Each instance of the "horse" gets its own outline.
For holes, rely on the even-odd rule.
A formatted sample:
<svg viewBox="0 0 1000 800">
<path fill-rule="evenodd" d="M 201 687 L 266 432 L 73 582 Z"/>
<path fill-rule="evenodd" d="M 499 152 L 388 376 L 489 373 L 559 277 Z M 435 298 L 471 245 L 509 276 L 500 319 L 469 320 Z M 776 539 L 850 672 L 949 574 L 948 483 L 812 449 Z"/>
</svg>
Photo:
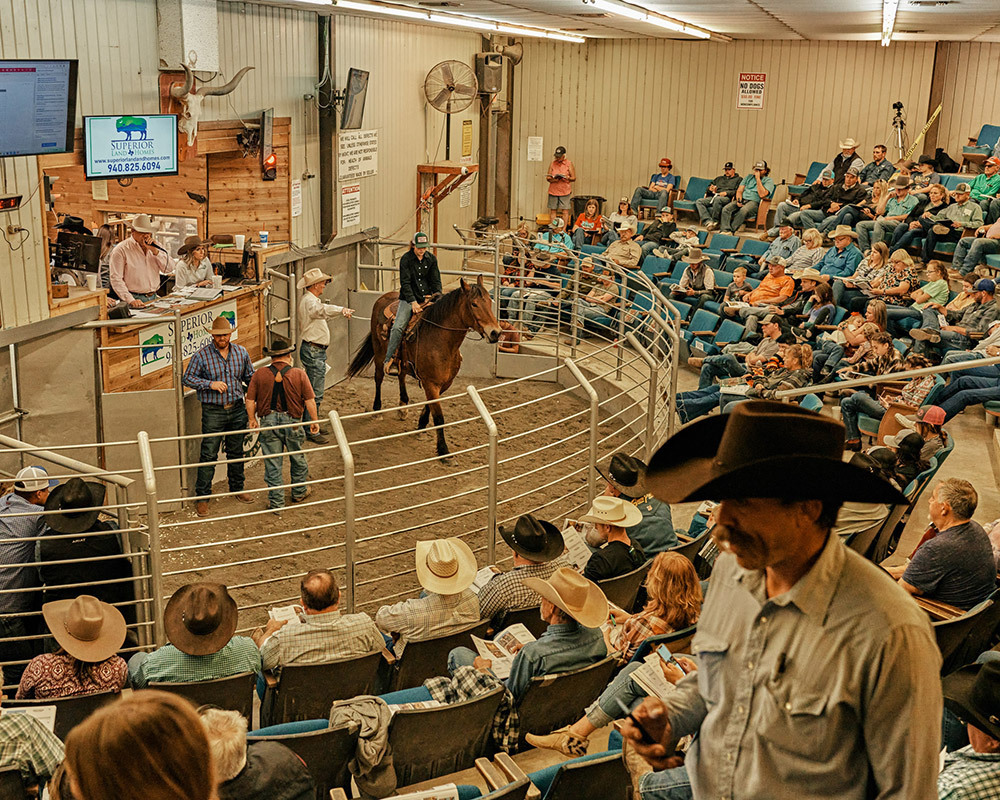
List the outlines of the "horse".
<svg viewBox="0 0 1000 800">
<path fill-rule="evenodd" d="M 425 429 L 431 414 L 437 431 L 437 454 L 444 459 L 449 453 L 443 429 L 444 418 L 439 399 L 449 388 L 459 371 L 462 361 L 460 346 L 470 330 L 475 330 L 494 345 L 503 333 L 492 311 L 492 301 L 480 275 L 476 284 L 470 285 L 462 278 L 459 287 L 443 295 L 423 311 L 412 334 L 404 337 L 399 350 L 399 403 L 404 406 L 410 402 L 406 387 L 406 374 L 413 374 L 423 388 L 429 403 L 424 406 L 418 422 L 418 430 Z M 381 386 L 385 373 L 384 363 L 389 329 L 383 310 L 398 298 L 398 292 L 389 292 L 382 295 L 375 304 L 371 314 L 371 327 L 369 335 L 355 353 L 347 372 L 349 378 L 357 377 L 374 359 L 376 388 L 373 411 L 381 411 Z"/>
</svg>

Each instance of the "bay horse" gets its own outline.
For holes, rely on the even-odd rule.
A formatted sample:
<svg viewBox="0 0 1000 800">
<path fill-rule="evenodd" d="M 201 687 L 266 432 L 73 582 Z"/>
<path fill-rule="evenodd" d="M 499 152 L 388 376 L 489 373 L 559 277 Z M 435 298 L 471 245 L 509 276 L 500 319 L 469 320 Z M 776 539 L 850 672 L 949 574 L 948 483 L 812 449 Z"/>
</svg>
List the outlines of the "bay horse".
<svg viewBox="0 0 1000 800">
<path fill-rule="evenodd" d="M 492 311 L 492 300 L 479 275 L 477 283 L 470 285 L 462 278 L 459 287 L 445 294 L 424 310 L 411 334 L 405 336 L 399 347 L 399 396 L 401 406 L 410 403 L 405 383 L 407 374 L 412 374 L 423 387 L 428 404 L 424 405 L 419 419 L 418 430 L 425 429 L 431 414 L 437 431 L 437 453 L 445 458 L 449 453 L 443 429 L 444 417 L 438 398 L 448 390 L 459 371 L 462 361 L 460 346 L 470 330 L 475 330 L 494 345 L 499 339 L 502 331 Z M 385 373 L 384 363 L 391 320 L 385 316 L 384 309 L 399 298 L 398 291 L 384 293 L 376 302 L 371 313 L 371 327 L 369 335 L 356 352 L 346 375 L 351 378 L 358 376 L 374 359 L 376 388 L 373 411 L 381 411 L 381 386 Z"/>
</svg>

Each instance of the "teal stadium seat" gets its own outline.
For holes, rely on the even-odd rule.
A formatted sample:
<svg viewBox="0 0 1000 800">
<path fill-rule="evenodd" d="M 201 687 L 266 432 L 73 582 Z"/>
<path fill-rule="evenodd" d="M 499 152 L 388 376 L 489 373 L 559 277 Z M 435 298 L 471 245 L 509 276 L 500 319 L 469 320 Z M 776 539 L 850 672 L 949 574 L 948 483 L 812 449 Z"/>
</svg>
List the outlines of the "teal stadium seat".
<svg viewBox="0 0 1000 800">
<path fill-rule="evenodd" d="M 790 196 L 796 196 L 802 194 L 812 183 L 818 179 L 821 171 L 826 166 L 827 162 L 823 162 L 813 161 L 806 174 L 805 179 L 803 184 L 790 184 L 786 187 Z"/>
<path fill-rule="evenodd" d="M 681 212 L 696 213 L 695 202 L 705 196 L 708 187 L 711 183 L 711 179 L 693 177 L 688 180 L 683 199 L 675 199 L 673 205 L 675 216 Z"/>
</svg>

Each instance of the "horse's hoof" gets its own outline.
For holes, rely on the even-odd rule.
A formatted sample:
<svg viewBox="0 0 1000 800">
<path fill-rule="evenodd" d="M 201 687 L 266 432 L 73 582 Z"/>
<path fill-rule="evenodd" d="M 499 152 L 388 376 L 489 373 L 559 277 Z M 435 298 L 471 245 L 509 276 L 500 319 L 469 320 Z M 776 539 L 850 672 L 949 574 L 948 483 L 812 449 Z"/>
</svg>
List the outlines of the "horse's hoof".
<svg viewBox="0 0 1000 800">
<path fill-rule="evenodd" d="M 446 453 L 444 454 L 439 454 L 439 459 L 442 464 L 448 465 L 452 464 L 454 460 L 454 456 L 450 454 Z"/>
<path fill-rule="evenodd" d="M 408 409 L 405 407 L 401 407 L 397 409 L 397 416 L 399 420 L 406 420 L 408 413 Z"/>
</svg>

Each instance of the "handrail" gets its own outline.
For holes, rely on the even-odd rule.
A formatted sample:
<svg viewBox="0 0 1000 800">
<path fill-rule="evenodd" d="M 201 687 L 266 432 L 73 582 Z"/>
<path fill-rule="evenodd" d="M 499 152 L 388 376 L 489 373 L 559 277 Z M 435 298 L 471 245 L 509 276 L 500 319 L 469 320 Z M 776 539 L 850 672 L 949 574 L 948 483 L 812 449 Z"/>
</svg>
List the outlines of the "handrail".
<svg viewBox="0 0 1000 800">
<path fill-rule="evenodd" d="M 12 448 L 23 448 L 21 452 L 30 451 L 33 456 L 68 469 L 99 479 L 123 488 L 127 488 L 133 484 L 134 480 L 119 474 L 107 472 L 84 462 L 43 449 L 34 449 L 34 446 L 8 436 L 0 435 L 0 444 Z"/>
</svg>

